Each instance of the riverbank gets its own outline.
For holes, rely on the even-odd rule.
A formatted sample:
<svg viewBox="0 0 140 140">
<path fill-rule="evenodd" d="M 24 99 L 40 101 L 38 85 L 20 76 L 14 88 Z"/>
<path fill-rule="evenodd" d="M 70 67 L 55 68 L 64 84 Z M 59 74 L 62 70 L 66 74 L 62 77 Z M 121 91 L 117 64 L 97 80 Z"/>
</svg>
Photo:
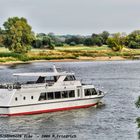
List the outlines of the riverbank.
<svg viewBox="0 0 140 140">
<path fill-rule="evenodd" d="M 25 64 L 37 62 L 74 62 L 89 61 L 115 61 L 128 60 L 124 58 L 119 56 L 114 56 L 112 57 L 94 57 L 96 58 L 88 57 L 81 57 L 78 59 L 61 59 L 47 60 L 39 60 L 25 61 L 14 61 L 4 62 L 0 62 L 0 65 L 8 65 L 21 64 Z"/>
<path fill-rule="evenodd" d="M 75 61 L 106 61 L 123 60 L 127 60 L 132 59 L 130 60 L 136 59 L 140 59 L 140 49 L 129 49 L 125 48 L 120 52 L 115 52 L 113 51 L 109 48 L 105 46 L 99 47 L 93 47 L 77 46 L 71 47 L 67 46 L 69 47 L 56 47 L 56 49 L 55 50 L 39 49 L 32 49 L 29 53 L 25 54 L 19 54 L 13 53 L 3 48 L 4 49 L 0 49 L 0 64 L 2 65 L 6 65 L 24 63 L 28 63 L 44 61 L 58 62 Z"/>
</svg>

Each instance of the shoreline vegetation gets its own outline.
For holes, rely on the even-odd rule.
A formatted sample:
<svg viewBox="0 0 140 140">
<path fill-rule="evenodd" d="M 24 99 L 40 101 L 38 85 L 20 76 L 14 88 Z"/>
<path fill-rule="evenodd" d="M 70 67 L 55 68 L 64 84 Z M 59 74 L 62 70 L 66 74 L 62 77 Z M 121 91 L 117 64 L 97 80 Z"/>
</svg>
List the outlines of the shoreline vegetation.
<svg viewBox="0 0 140 140">
<path fill-rule="evenodd" d="M 3 24 L 3 28 L 0 27 L 0 64 L 26 63 L 37 61 L 104 61 L 117 60 L 140 59 L 140 30 L 136 30 L 127 35 L 126 33 L 109 33 L 108 31 L 104 31 L 101 33 L 95 34 L 97 33 L 92 33 L 92 35 L 69 35 L 71 34 L 63 35 L 56 35 L 52 32 L 47 34 L 45 33 L 36 33 L 32 30 L 32 26 L 28 24 L 27 18 L 22 17 L 9 17 Z"/>
<path fill-rule="evenodd" d="M 2 47 L 0 49 L 0 64 L 8 64 L 6 65 L 21 63 L 27 63 L 36 62 L 47 61 L 58 62 L 65 61 L 63 62 L 72 61 L 105 61 L 124 60 L 129 60 L 140 59 L 140 49 L 132 49 L 124 48 L 120 51 L 118 51 L 116 52 L 104 45 L 105 46 L 98 47 L 94 46 L 90 47 L 84 46 L 71 46 L 55 47 L 55 49 L 54 50 L 42 49 L 33 49 L 29 52 L 26 54 L 19 54 L 11 52 L 6 48 Z"/>
</svg>

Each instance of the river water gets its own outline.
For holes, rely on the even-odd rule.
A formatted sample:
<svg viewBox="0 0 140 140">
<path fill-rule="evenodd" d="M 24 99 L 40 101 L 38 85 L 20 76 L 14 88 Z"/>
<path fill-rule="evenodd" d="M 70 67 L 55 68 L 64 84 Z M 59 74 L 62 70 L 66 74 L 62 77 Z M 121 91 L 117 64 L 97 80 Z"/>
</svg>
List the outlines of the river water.
<svg viewBox="0 0 140 140">
<path fill-rule="evenodd" d="M 16 135 L 23 134 L 25 135 L 20 138 L 16 139 L 35 140 L 52 140 L 54 139 L 59 140 L 64 139 L 71 140 L 137 140 L 138 138 L 137 133 L 138 129 L 137 128 L 136 119 L 140 114 L 140 110 L 135 107 L 135 102 L 137 98 L 140 93 L 140 61 L 101 61 L 99 62 L 45 62 L 26 64 L 17 65 L 9 66 L 0 66 L 0 82 L 7 82 L 15 80 L 10 76 L 14 73 L 19 72 L 29 72 L 46 71 L 47 67 L 51 67 L 53 63 L 58 67 L 59 67 L 63 70 L 71 72 L 75 72 L 77 78 L 81 80 L 86 83 L 93 84 L 98 88 L 101 89 L 107 93 L 102 101 L 104 104 L 103 106 L 96 108 L 92 107 L 85 109 L 67 111 L 35 115 L 31 115 L 14 117 L 0 117 L 0 139 L 4 140 L 8 139 L 12 140 L 12 138 L 7 136 L 3 136 L 1 135 L 12 134 Z M 65 136 L 69 136 L 68 138 L 64 138 Z"/>
</svg>

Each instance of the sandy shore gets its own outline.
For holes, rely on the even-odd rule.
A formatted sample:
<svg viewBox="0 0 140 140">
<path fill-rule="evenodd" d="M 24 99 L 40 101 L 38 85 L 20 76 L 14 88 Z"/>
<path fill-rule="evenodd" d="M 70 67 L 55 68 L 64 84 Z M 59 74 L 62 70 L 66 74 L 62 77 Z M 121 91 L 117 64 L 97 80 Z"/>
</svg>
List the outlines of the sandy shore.
<svg viewBox="0 0 140 140">
<path fill-rule="evenodd" d="M 87 60 L 100 61 L 109 61 L 122 60 L 126 60 L 126 59 L 120 56 L 116 56 L 110 57 L 106 56 L 108 57 L 104 57 L 100 56 L 102 57 L 93 57 L 95 58 L 91 57 L 79 57 L 80 60 Z"/>
<path fill-rule="evenodd" d="M 54 60 L 37 60 L 22 62 L 24 61 L 18 61 L 4 62 L 0 62 L 0 65 L 6 65 L 21 64 L 27 64 L 25 63 L 29 64 L 27 63 L 40 62 L 73 62 L 88 61 L 113 61 L 128 60 L 124 58 L 119 56 L 114 56 L 112 57 L 93 57 L 95 58 L 91 57 L 80 57 L 77 59 L 60 59 L 56 60 L 58 59 Z"/>
</svg>

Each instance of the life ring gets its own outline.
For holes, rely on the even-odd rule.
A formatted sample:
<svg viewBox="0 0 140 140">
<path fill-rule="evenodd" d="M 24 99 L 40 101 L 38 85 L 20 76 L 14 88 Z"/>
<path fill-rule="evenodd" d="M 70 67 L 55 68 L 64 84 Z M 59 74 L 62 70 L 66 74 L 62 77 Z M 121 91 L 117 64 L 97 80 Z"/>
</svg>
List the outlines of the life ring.
<svg viewBox="0 0 140 140">
<path fill-rule="evenodd" d="M 7 87 L 9 91 L 13 90 L 13 85 L 8 85 Z"/>
</svg>

